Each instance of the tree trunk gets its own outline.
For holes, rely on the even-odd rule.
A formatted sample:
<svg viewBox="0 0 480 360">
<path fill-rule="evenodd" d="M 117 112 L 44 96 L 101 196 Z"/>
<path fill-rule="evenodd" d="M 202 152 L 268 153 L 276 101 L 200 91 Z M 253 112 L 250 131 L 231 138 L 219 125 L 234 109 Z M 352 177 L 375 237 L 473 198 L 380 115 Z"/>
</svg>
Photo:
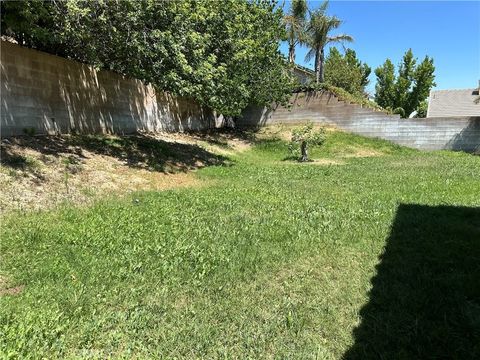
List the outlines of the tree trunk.
<svg viewBox="0 0 480 360">
<path fill-rule="evenodd" d="M 321 70 L 322 72 L 321 65 L 322 67 L 321 60 L 321 49 L 319 48 L 317 48 L 315 54 L 315 67 L 316 83 L 318 84 L 323 81 L 322 79 Z"/>
<path fill-rule="evenodd" d="M 290 64 L 293 64 L 295 61 L 295 45 L 293 43 L 289 43 L 289 55 L 288 60 Z"/>
<path fill-rule="evenodd" d="M 322 83 L 324 82 L 324 48 L 322 48 L 320 52 L 319 70 L 319 82 Z"/>
<path fill-rule="evenodd" d="M 309 161 L 308 160 L 308 154 L 307 147 L 307 143 L 306 141 L 302 141 L 301 144 L 301 157 L 300 161 L 303 162 Z"/>
</svg>

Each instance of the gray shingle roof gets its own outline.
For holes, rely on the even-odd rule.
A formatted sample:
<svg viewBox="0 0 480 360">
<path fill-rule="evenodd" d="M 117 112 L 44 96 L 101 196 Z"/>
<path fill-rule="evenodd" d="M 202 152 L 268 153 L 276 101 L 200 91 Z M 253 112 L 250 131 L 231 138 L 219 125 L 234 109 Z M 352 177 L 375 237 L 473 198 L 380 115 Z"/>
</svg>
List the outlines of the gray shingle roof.
<svg viewBox="0 0 480 360">
<path fill-rule="evenodd" d="M 479 94 L 478 89 L 461 89 L 457 90 L 434 90 L 430 92 L 429 104 L 428 108 L 427 117 L 437 117 L 460 116 L 480 116 L 480 104 L 475 104 L 475 100 Z"/>
</svg>

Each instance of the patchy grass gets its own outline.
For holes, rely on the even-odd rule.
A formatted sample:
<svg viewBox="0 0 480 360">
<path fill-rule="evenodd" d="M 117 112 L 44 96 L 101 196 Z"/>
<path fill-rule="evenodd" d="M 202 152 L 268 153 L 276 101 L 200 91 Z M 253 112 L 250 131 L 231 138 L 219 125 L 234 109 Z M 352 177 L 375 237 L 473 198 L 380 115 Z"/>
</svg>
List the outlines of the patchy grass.
<svg viewBox="0 0 480 360">
<path fill-rule="evenodd" d="M 478 358 L 480 354 L 480 197 L 480 158 L 462 153 L 412 151 L 386 142 L 330 131 L 325 146 L 312 152 L 314 160 L 330 159 L 344 163 L 340 166 L 301 164 L 281 160 L 287 155 L 287 143 L 281 136 L 249 133 L 247 137 L 254 145 L 246 151 L 232 151 L 231 166 L 211 165 L 194 172 L 197 180 L 213 184 L 207 187 L 137 192 L 115 199 L 101 199 L 88 207 L 65 206 L 53 211 L 9 215 L 2 221 L 1 274 L 10 288 L 23 287 L 21 292 L 0 296 L 0 352 L 14 358 L 318 358 L 322 359 L 358 358 Z M 351 156 L 361 151 L 375 152 L 375 156 Z"/>
<path fill-rule="evenodd" d="M 183 134 L 174 134 L 118 136 L 61 136 L 21 137 L 2 141 L 1 148 L 0 183 L 2 190 L 0 197 L 0 212 L 4 213 L 14 210 L 33 210 L 44 209 L 66 204 L 88 204 L 100 196 L 120 196 L 142 190 L 164 190 L 173 188 L 204 185 L 197 179 L 192 171 L 207 166 L 223 164 L 228 165 L 226 155 L 232 155 L 241 142 L 230 134 L 206 134 L 193 135 Z M 226 152 L 217 144 L 222 141 L 231 148 L 231 152 Z"/>
</svg>

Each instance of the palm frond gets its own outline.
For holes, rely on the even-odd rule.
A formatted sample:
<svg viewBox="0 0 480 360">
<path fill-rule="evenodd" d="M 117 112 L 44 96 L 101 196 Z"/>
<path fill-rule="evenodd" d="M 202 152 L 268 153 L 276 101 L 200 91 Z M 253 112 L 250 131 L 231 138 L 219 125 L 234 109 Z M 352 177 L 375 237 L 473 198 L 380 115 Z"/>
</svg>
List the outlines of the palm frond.
<svg viewBox="0 0 480 360">
<path fill-rule="evenodd" d="M 353 42 L 354 40 L 352 36 L 345 34 L 338 34 L 340 35 L 331 36 L 327 37 L 327 43 L 340 42 Z"/>
<path fill-rule="evenodd" d="M 290 44 L 295 46 L 300 43 L 305 43 L 306 39 L 305 38 L 306 19 L 307 5 L 306 0 L 294 0 L 291 4 L 290 9 L 288 14 L 283 17 L 283 22 L 286 28 L 287 32 L 287 37 Z"/>
<path fill-rule="evenodd" d="M 330 16 L 332 17 L 326 17 L 325 21 L 326 25 L 328 28 L 330 30 L 339 28 L 343 22 L 341 20 L 334 16 Z"/>
<path fill-rule="evenodd" d="M 305 18 L 307 11 L 307 5 L 306 0 L 293 0 L 291 6 L 290 10 L 290 14 L 294 17 L 298 19 L 305 19 Z"/>
<path fill-rule="evenodd" d="M 329 16 L 325 13 L 328 7 L 328 1 L 324 1 L 319 8 L 314 11 L 310 12 L 310 19 L 306 31 L 307 38 L 305 42 L 310 49 L 305 57 L 305 61 L 309 61 L 318 54 L 323 54 L 323 51 L 326 45 L 331 42 L 349 42 L 354 40 L 350 35 L 343 34 L 332 36 L 328 36 L 331 31 L 340 27 L 343 22 L 335 16 Z M 322 76 L 324 75 L 320 75 L 320 81 L 323 81 Z M 319 60 L 323 62 L 323 59 Z"/>
<path fill-rule="evenodd" d="M 312 47 L 312 49 L 311 47 L 305 56 L 304 62 L 308 62 L 314 58 L 316 53 L 316 49 Z"/>
<path fill-rule="evenodd" d="M 318 11 L 323 14 L 327 11 L 329 4 L 329 0 L 325 0 L 320 6 L 317 11 Z"/>
</svg>

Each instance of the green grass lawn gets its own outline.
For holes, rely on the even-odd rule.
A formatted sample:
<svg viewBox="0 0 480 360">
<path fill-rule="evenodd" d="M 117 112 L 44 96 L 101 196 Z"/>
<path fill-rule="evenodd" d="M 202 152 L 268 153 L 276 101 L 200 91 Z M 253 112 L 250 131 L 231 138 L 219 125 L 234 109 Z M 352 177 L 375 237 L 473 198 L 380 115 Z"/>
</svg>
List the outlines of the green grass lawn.
<svg viewBox="0 0 480 360">
<path fill-rule="evenodd" d="M 146 192 L 98 201 L 95 205 L 81 208 L 67 207 L 55 211 L 8 215 L 1 223 L 1 274 L 10 287 L 23 286 L 17 295 L 0 295 L 0 353 L 7 358 L 248 358 L 350 359 L 480 358 L 480 156 L 449 152 L 420 152 L 335 131 L 329 134 L 325 146 L 311 153 L 314 159 L 331 159 L 333 164 L 286 162 L 287 144 L 282 140 L 264 137 L 251 149 L 233 156 L 229 165 L 207 167 L 195 173 L 210 186 L 159 192 Z M 355 153 L 376 156 L 354 157 Z"/>
</svg>

